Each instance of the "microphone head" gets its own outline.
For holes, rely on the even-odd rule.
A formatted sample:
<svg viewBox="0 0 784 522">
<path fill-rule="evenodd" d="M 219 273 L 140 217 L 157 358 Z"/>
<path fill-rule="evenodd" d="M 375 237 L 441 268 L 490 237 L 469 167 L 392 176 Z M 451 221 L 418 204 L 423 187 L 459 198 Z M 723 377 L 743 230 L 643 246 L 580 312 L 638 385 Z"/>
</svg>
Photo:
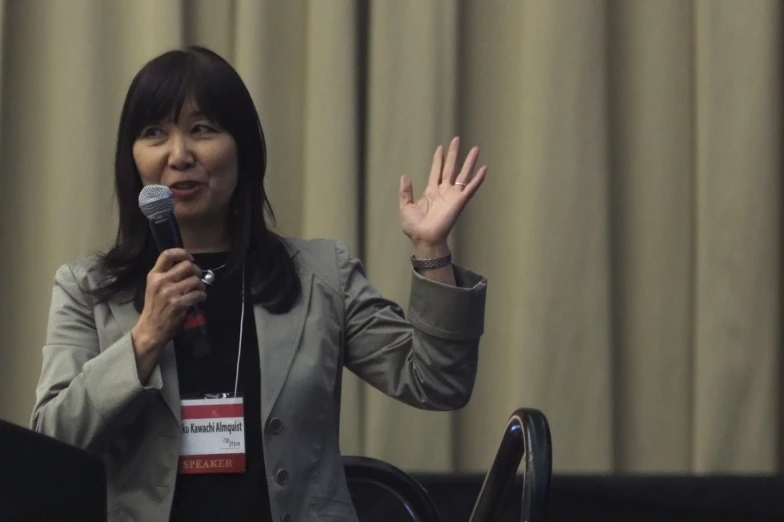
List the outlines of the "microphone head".
<svg viewBox="0 0 784 522">
<path fill-rule="evenodd" d="M 138 199 L 140 208 L 143 214 L 149 219 L 159 218 L 167 216 L 173 213 L 174 207 L 174 197 L 171 190 L 167 187 L 162 185 L 146 185 L 141 191 Z"/>
</svg>

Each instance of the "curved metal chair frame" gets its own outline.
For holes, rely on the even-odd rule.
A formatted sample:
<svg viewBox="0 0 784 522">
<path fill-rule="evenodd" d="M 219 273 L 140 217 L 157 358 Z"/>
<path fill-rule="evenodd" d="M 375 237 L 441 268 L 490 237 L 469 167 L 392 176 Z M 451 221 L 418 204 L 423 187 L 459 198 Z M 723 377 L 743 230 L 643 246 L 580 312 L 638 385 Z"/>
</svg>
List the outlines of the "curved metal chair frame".
<svg viewBox="0 0 784 522">
<path fill-rule="evenodd" d="M 384 461 L 368 457 L 346 456 L 343 461 L 347 479 L 373 483 L 385 489 L 393 494 L 403 503 L 415 522 L 440 522 L 440 517 L 438 511 L 430 496 L 420 483 L 398 468 Z"/>
<path fill-rule="evenodd" d="M 547 515 L 552 468 L 552 448 L 549 426 L 545 415 L 540 410 L 525 408 L 517 409 L 510 417 L 503 434 L 498 452 L 483 484 L 469 522 L 489 522 L 497 520 L 501 512 L 501 501 L 513 483 L 522 458 L 525 456 L 525 468 L 523 479 L 521 522 L 543 522 Z"/>
<path fill-rule="evenodd" d="M 522 408 L 517 410 L 509 417 L 495 458 L 482 486 L 470 518 L 468 522 L 496 522 L 502 513 L 502 502 L 515 480 L 520 464 L 525 456 L 521 512 L 521 522 L 543 522 L 547 515 L 552 469 L 552 450 L 550 430 L 546 417 L 540 410 Z M 347 479 L 373 483 L 394 494 L 405 506 L 415 522 L 440 522 L 438 511 L 430 496 L 422 485 L 403 471 L 388 463 L 369 457 L 348 456 L 343 458 Z"/>
</svg>

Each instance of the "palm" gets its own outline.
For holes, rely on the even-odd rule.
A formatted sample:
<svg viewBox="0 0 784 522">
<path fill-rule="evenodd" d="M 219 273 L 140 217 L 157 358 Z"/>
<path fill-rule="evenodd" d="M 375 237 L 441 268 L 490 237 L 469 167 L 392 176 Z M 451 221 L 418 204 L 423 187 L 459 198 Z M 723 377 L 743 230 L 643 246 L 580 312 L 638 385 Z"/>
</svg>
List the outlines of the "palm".
<svg viewBox="0 0 784 522">
<path fill-rule="evenodd" d="M 454 138 L 451 143 L 445 160 L 442 147 L 438 147 L 434 155 L 427 187 L 419 199 L 413 200 L 413 189 L 410 179 L 405 176 L 401 179 L 400 202 L 400 216 L 404 233 L 415 242 L 435 245 L 445 242 L 458 217 L 467 203 L 479 187 L 484 179 L 487 168 L 483 166 L 474 173 L 479 151 L 477 147 L 471 148 L 459 172 L 456 167 L 460 139 Z"/>
</svg>

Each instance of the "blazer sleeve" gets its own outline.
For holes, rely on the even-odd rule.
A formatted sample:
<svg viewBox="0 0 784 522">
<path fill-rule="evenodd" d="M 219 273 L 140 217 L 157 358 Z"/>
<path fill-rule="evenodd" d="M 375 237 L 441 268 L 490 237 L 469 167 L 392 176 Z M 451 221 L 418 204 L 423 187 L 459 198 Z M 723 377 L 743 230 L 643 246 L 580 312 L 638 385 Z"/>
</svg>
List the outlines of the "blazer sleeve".
<svg viewBox="0 0 784 522">
<path fill-rule="evenodd" d="M 477 369 L 479 341 L 483 333 L 487 280 L 465 268 L 454 266 L 457 287 L 431 281 L 412 270 L 410 301 L 407 318 L 400 306 L 382 296 L 368 281 L 360 261 L 350 258 L 347 247 L 339 241 L 337 248 L 338 263 L 345 304 L 344 364 L 353 373 L 382 392 L 417 408 L 432 410 L 455 410 L 467 404 L 473 391 Z"/>
<path fill-rule="evenodd" d="M 133 422 L 141 410 L 158 392 L 162 386 L 160 370 L 157 366 L 144 387 L 139 380 L 131 338 L 129 333 L 101 351 L 92 301 L 82 289 L 87 283 L 86 268 L 77 264 L 60 266 L 55 276 L 40 378 L 36 390 L 36 400 L 31 419 L 31 429 L 99 454 L 121 429 Z M 82 272 L 78 277 L 75 272 Z"/>
</svg>

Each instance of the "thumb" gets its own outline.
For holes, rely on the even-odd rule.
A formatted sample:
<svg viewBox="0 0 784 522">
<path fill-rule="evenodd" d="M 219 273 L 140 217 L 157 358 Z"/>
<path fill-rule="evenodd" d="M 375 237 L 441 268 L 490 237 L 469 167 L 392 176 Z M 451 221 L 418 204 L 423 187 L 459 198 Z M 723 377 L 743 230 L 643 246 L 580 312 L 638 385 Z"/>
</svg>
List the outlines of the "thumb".
<svg viewBox="0 0 784 522">
<path fill-rule="evenodd" d="M 407 175 L 403 175 L 400 180 L 400 191 L 399 195 L 400 199 L 400 208 L 408 204 L 413 203 L 413 187 L 411 179 Z"/>
</svg>

